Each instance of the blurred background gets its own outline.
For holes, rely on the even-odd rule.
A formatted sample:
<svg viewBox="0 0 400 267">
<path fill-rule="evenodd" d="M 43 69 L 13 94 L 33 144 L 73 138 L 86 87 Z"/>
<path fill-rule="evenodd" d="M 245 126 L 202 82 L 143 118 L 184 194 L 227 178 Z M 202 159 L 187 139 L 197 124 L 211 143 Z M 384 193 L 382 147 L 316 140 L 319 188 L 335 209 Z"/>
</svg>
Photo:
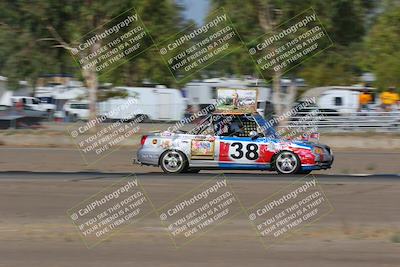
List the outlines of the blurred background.
<svg viewBox="0 0 400 267">
<path fill-rule="evenodd" d="M 215 101 L 215 88 L 220 87 L 260 87 L 259 112 L 267 116 L 272 116 L 294 106 L 306 91 L 311 90 L 309 94 L 318 98 L 317 106 L 330 116 L 345 115 L 356 125 L 344 125 L 338 117 L 328 123 L 335 126 L 339 124 L 349 127 L 386 128 L 397 128 L 396 114 L 383 114 L 379 112 L 398 112 L 400 76 L 399 33 L 400 6 L 399 1 L 345 0 L 327 2 L 318 0 L 302 1 L 221 1 L 214 0 L 184 1 L 128 1 L 113 3 L 106 1 L 70 1 L 64 4 L 57 1 L 2 1 L 0 16 L 0 104 L 4 110 L 22 101 L 26 109 L 34 109 L 27 115 L 35 115 L 36 110 L 46 112 L 47 120 L 68 121 L 87 118 L 90 109 L 96 109 L 87 102 L 88 88 L 97 91 L 98 102 L 120 95 L 126 97 L 126 92 L 114 88 L 121 87 L 142 87 L 155 88 L 174 88 L 179 90 L 185 103 L 185 109 L 174 112 L 174 116 L 162 116 L 149 112 L 145 115 L 152 120 L 179 120 L 189 113 Z M 94 74 L 94 84 L 85 74 L 70 54 L 65 44 L 74 44 L 88 33 L 99 33 L 104 31 L 105 23 L 132 7 L 135 8 L 156 44 L 181 31 L 190 31 L 203 25 L 216 9 L 223 7 L 244 42 L 248 43 L 312 6 L 334 44 L 332 47 L 308 59 L 289 71 L 280 75 L 263 74 L 266 80 L 262 79 L 246 49 L 234 49 L 226 56 L 191 76 L 176 81 L 159 55 L 155 44 L 148 43 L 150 49 L 103 75 Z M 357 112 L 371 112 L 369 118 L 359 118 Z M 168 113 L 168 108 L 158 112 Z M 36 97 L 20 99 L 21 96 Z M 152 97 L 161 97 L 156 93 Z M 146 99 L 141 99 L 145 106 Z"/>
<path fill-rule="evenodd" d="M 0 266 L 144 266 L 247 266 L 291 266 L 324 267 L 351 266 L 358 267 L 399 266 L 400 222 L 399 204 L 400 190 L 400 113 L 399 109 L 400 65 L 400 0 L 120 0 L 116 1 L 104 0 L 0 0 Z M 334 210 L 289 235 L 266 251 L 259 242 L 260 235 L 254 232 L 245 212 L 206 233 L 186 247 L 176 251 L 156 211 L 139 222 L 134 221 L 93 249 L 87 249 L 66 211 L 129 175 L 137 176 L 157 209 L 221 174 L 220 170 L 203 170 L 198 174 L 166 175 L 158 168 L 131 164 L 142 136 L 151 131 L 167 130 L 183 120 L 184 127 L 193 127 L 202 118 L 190 119 L 193 114 L 214 104 L 220 87 L 258 90 L 257 111 L 267 119 L 276 119 L 293 109 L 298 111 L 273 126 L 287 133 L 294 129 L 300 136 L 310 128 L 320 133 L 320 141 L 332 148 L 336 160 L 330 170 L 313 172 Z M 331 47 L 309 58 L 287 72 L 273 73 L 260 73 L 243 43 L 253 45 L 255 39 L 274 30 L 282 23 L 293 17 L 312 7 L 333 43 Z M 213 19 L 213 11 L 223 7 L 239 37 L 232 38 L 227 55 L 190 76 L 169 69 L 160 54 L 158 45 L 181 31 L 188 33 Z M 151 37 L 143 41 L 145 51 L 105 73 L 98 73 L 95 68 L 81 69 L 69 51 L 89 34 L 103 33 L 112 19 L 132 8 L 136 10 Z M 95 154 L 88 165 L 70 133 L 94 119 L 133 100 L 135 110 L 142 110 L 129 119 L 143 118 L 133 126 L 127 122 L 121 126 L 136 130 L 102 155 Z M 223 172 L 243 208 L 252 207 L 261 200 L 274 196 L 302 177 L 244 170 Z M 97 132 L 79 135 L 80 140 L 88 140 L 106 127 L 130 114 L 129 110 L 97 124 Z M 113 135 L 110 143 L 121 139 Z"/>
<path fill-rule="evenodd" d="M 398 27 L 400 20 L 400 2 L 393 0 L 340 0 L 327 2 L 320 0 L 299 1 L 261 0 L 248 1 L 200 0 L 161 0 L 84 1 L 9 1 L 5 0 L 0 2 L 0 110 L 0 141 L 1 145 L 46 146 L 70 146 L 65 130 L 72 123 L 103 114 L 131 98 L 135 99 L 144 119 L 139 134 L 131 140 L 126 140 L 126 146 L 138 143 L 140 133 L 155 129 L 166 129 L 171 122 L 179 121 L 215 102 L 217 88 L 256 88 L 258 92 L 257 111 L 268 119 L 276 118 L 310 98 L 315 98 L 315 103 L 299 110 L 288 119 L 277 124 L 276 128 L 295 129 L 301 127 L 315 127 L 322 134 L 321 140 L 338 149 L 396 150 L 400 148 L 399 134 L 400 34 Z M 213 19 L 212 12 L 223 7 L 241 38 L 234 40 L 240 46 L 242 41 L 247 44 L 312 6 L 334 45 L 309 58 L 288 72 L 280 73 L 260 73 L 245 49 L 232 49 L 228 55 L 188 77 L 184 77 L 178 72 L 172 74 L 160 56 L 156 45 L 180 31 L 189 32 Z M 75 62 L 67 46 L 77 44 L 88 33 L 102 33 L 105 29 L 105 23 L 132 8 L 136 10 L 154 41 L 147 43 L 149 49 L 102 75 L 93 70 L 88 74 Z M 314 110 L 320 114 L 311 125 L 304 125 L 302 118 Z M 368 163 L 363 171 L 376 171 Z M 25 138 L 14 138 L 17 133 Z M 43 140 L 42 135 L 53 136 Z M 398 172 L 394 166 L 389 172 Z M 350 171 L 346 166 L 341 171 Z"/>
</svg>

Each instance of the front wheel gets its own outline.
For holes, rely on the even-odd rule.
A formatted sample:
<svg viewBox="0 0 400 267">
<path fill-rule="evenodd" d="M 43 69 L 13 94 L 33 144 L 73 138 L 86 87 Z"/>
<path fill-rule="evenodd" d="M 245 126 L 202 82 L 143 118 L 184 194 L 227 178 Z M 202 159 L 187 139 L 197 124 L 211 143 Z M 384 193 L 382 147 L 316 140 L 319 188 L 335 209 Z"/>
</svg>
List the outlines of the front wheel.
<svg viewBox="0 0 400 267">
<path fill-rule="evenodd" d="M 188 163 L 186 159 L 186 157 L 182 152 L 173 150 L 170 150 L 163 153 L 160 158 L 160 165 L 162 169 L 165 173 L 180 173 L 186 171 Z"/>
<path fill-rule="evenodd" d="M 293 174 L 298 173 L 301 167 L 301 163 L 299 157 L 294 153 L 290 151 L 282 151 L 277 154 L 277 155 L 274 160 L 274 164 L 273 165 L 276 171 L 281 174 Z"/>
</svg>

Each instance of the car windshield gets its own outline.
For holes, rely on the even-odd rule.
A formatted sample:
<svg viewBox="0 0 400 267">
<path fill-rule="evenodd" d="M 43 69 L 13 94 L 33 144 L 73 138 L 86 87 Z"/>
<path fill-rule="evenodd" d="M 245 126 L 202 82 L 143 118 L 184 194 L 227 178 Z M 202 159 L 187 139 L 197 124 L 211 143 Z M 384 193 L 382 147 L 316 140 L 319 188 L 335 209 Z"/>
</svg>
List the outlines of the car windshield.
<svg viewBox="0 0 400 267">
<path fill-rule="evenodd" d="M 261 129 L 265 137 L 273 139 L 279 139 L 280 137 L 278 133 L 276 132 L 274 126 L 273 128 L 274 123 L 270 121 L 267 122 L 260 114 L 255 114 L 253 117 Z"/>
</svg>

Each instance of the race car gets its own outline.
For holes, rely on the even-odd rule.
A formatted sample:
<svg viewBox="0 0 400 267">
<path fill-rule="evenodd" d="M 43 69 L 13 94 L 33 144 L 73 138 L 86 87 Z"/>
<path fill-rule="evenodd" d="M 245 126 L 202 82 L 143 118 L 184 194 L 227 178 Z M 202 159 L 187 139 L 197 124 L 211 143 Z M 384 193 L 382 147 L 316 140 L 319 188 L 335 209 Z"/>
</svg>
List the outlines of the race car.
<svg viewBox="0 0 400 267">
<path fill-rule="evenodd" d="M 156 132 L 141 137 L 141 145 L 133 161 L 138 164 L 156 166 L 160 166 L 165 173 L 196 173 L 201 170 L 210 169 L 233 170 L 261 170 L 276 171 L 280 174 L 306 174 L 312 171 L 331 168 L 334 159 L 332 150 L 328 146 L 319 143 L 301 140 L 300 141 L 281 139 L 271 125 L 258 113 L 242 114 L 213 113 L 208 116 L 196 127 L 190 131 Z"/>
</svg>

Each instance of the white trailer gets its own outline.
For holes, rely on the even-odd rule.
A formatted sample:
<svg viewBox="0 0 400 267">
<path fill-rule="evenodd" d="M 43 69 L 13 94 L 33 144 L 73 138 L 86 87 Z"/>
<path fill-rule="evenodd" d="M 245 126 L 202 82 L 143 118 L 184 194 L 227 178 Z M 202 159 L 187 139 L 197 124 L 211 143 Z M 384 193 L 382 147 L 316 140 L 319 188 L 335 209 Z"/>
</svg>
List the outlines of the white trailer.
<svg viewBox="0 0 400 267">
<path fill-rule="evenodd" d="M 1 99 L 3 94 L 4 94 L 7 89 L 6 90 L 7 84 L 7 78 L 2 76 L 0 76 L 0 99 Z"/>
<path fill-rule="evenodd" d="M 63 111 L 63 108 L 67 101 L 87 98 L 88 89 L 79 85 L 75 86 L 71 86 L 57 85 L 55 86 L 38 87 L 35 91 L 35 97 L 39 98 L 42 104 L 54 105 L 54 111 Z"/>
<path fill-rule="evenodd" d="M 359 100 L 360 91 L 366 88 L 363 87 L 357 86 L 327 86 L 325 87 L 321 87 L 313 88 L 305 92 L 302 96 L 302 100 L 309 98 L 315 97 L 317 106 L 323 109 L 327 109 L 334 110 L 342 114 L 350 113 L 358 111 L 360 105 Z M 376 108 L 380 103 L 379 97 L 374 96 L 374 88 L 367 88 L 367 89 L 373 96 L 373 102 L 369 105 L 371 109 Z"/>
<path fill-rule="evenodd" d="M 186 108 L 186 103 L 180 90 L 171 88 L 159 87 L 154 88 L 146 87 L 117 87 L 112 90 L 127 94 L 127 98 L 111 98 L 105 101 L 98 103 L 99 114 L 103 115 L 112 120 L 129 119 L 133 119 L 140 116 L 145 118 L 145 120 L 160 121 L 178 121 L 182 119 Z"/>
</svg>

